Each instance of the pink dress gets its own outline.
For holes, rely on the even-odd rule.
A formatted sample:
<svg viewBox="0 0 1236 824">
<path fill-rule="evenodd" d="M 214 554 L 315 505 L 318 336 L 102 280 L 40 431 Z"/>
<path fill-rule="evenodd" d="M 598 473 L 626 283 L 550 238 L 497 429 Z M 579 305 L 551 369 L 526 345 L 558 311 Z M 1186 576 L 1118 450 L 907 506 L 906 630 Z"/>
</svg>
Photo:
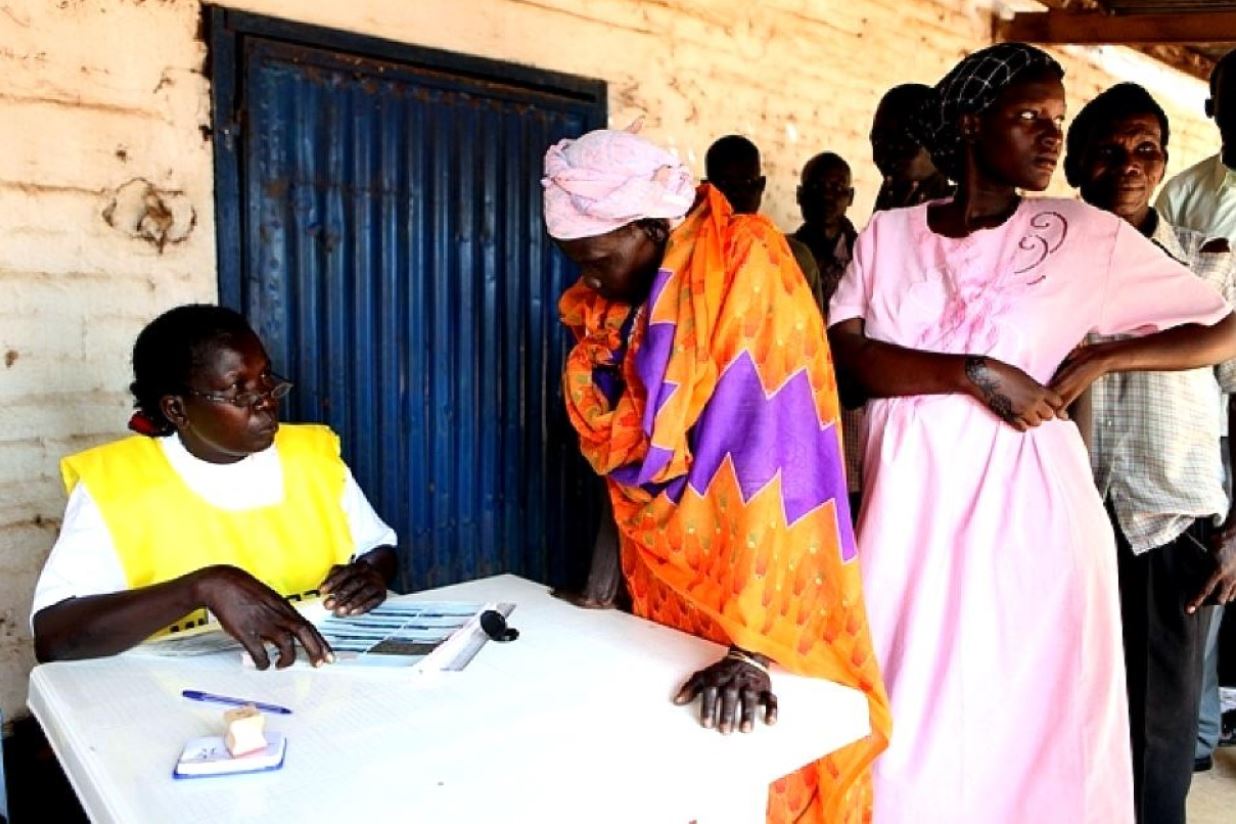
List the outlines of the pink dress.
<svg viewBox="0 0 1236 824">
<path fill-rule="evenodd" d="M 864 436 L 864 501 L 858 524 L 858 543 L 871 630 L 893 706 L 892 745 L 875 765 L 875 823 L 1120 824 L 1133 821 L 1132 783 L 1114 542 L 1078 431 L 1071 422 L 1054 421 L 1020 434 L 967 395 L 878 398 L 868 403 Z M 926 226 L 926 205 L 878 213 L 857 241 L 853 261 L 831 304 L 830 323 L 862 317 L 868 337 L 920 350 L 988 355 L 1019 367 L 1047 384 L 1060 362 L 1089 333 L 1147 332 L 1188 322 L 1215 323 L 1229 311 L 1219 294 L 1118 218 L 1073 200 L 1027 199 L 1004 225 L 957 240 L 938 236 Z"/>
</svg>

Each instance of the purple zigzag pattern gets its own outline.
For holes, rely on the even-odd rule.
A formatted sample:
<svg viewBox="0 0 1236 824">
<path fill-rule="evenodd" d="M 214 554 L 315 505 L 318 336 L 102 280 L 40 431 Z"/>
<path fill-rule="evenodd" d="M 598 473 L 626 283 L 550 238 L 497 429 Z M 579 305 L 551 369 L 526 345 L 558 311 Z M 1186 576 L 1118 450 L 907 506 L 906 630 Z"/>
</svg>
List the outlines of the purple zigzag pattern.
<svg viewBox="0 0 1236 824">
<path fill-rule="evenodd" d="M 592 371 L 592 381 L 602 392 L 611 408 L 615 406 L 625 388 L 625 382 L 621 376 L 621 366 L 626 356 L 629 334 L 638 312 L 633 309 L 628 315 L 621 326 L 619 336 L 620 342 L 618 348 L 610 353 L 610 361 L 607 365 L 594 367 Z"/>
<path fill-rule="evenodd" d="M 643 426 L 645 434 L 651 435 L 656 415 L 673 394 L 678 385 L 664 380 L 673 352 L 673 342 L 677 327 L 674 321 L 653 323 L 649 319 L 643 343 L 635 359 L 636 372 L 647 391 L 649 400 L 644 413 Z M 655 311 L 658 302 L 672 277 L 672 271 L 663 269 L 658 271 L 653 283 L 647 306 L 646 317 L 650 319 Z"/>
<path fill-rule="evenodd" d="M 842 560 L 855 558 L 856 550 L 849 517 L 842 455 L 833 423 L 821 425 L 816 412 L 814 396 L 806 370 L 800 370 L 770 396 L 766 394 L 750 352 L 743 351 L 726 370 L 692 434 L 693 461 L 686 480 L 701 494 L 707 489 L 727 454 L 731 459 L 744 500 L 748 500 L 780 473 L 786 524 L 793 525 L 799 518 L 830 500 L 835 500 L 842 547 Z"/>
<path fill-rule="evenodd" d="M 766 394 L 750 352 L 741 353 L 721 377 L 712 397 L 689 437 L 694 460 L 686 476 L 661 485 L 649 484 L 644 471 L 657 450 L 651 449 L 642 466 L 633 464 L 614 473 L 614 478 L 621 483 L 637 482 L 653 494 L 663 491 L 676 503 L 680 501 L 687 482 L 701 496 L 707 489 L 727 456 L 731 460 L 744 501 L 748 500 L 780 473 L 783 508 L 788 526 L 829 500 L 834 500 L 843 562 L 850 561 L 858 555 L 849 516 L 842 457 L 833 423 L 820 425 L 807 371 L 799 371 L 771 395 Z"/>
<path fill-rule="evenodd" d="M 648 400 L 642 422 L 643 432 L 651 438 L 654 428 L 656 415 L 677 389 L 678 384 L 664 380 L 673 352 L 673 344 L 677 325 L 672 322 L 648 323 L 642 344 L 635 356 L 635 371 L 646 390 Z M 651 445 L 642 463 L 620 468 L 614 475 L 615 479 L 624 484 L 644 486 L 667 465 L 672 457 L 672 451 Z M 646 306 L 645 317 L 650 318 L 673 274 L 670 270 L 660 269 L 655 277 Z"/>
</svg>

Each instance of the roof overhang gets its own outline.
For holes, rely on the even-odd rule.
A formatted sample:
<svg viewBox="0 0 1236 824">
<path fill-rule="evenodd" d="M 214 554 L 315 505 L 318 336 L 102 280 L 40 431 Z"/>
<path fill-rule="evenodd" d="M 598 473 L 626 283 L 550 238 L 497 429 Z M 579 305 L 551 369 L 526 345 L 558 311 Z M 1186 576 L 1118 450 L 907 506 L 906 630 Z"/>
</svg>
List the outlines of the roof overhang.
<svg viewBox="0 0 1236 824">
<path fill-rule="evenodd" d="M 1045 0 L 1038 0 L 1047 11 L 1019 11 L 1010 18 L 997 18 L 994 23 L 994 38 L 998 41 L 1014 40 L 1047 45 L 1123 45 L 1139 50 L 1180 70 L 1203 79 L 1208 78 L 1216 60 L 1229 48 L 1236 46 L 1236 2 L 1196 0 Z"/>
</svg>

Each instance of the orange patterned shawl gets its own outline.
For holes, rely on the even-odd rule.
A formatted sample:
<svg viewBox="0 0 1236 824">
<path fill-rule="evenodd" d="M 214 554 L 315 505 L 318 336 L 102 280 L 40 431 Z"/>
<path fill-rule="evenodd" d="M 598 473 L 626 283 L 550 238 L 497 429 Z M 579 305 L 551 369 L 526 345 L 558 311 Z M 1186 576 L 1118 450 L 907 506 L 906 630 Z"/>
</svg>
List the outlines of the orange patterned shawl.
<svg viewBox="0 0 1236 824">
<path fill-rule="evenodd" d="M 869 765 L 886 744 L 890 730 L 888 703 L 870 643 L 846 493 L 833 369 L 820 313 L 782 235 L 764 217 L 737 217 L 721 194 L 705 184 L 684 223 L 672 232 L 648 301 L 638 308 L 605 300 L 579 282 L 563 295 L 559 310 L 578 341 L 568 357 L 563 381 L 568 410 L 586 458 L 606 478 L 621 539 L 623 567 L 637 614 L 697 635 L 766 655 L 790 671 L 825 678 L 863 690 L 869 698 L 871 735 L 775 783 L 770 790 L 768 821 L 860 822 L 871 818 Z"/>
</svg>

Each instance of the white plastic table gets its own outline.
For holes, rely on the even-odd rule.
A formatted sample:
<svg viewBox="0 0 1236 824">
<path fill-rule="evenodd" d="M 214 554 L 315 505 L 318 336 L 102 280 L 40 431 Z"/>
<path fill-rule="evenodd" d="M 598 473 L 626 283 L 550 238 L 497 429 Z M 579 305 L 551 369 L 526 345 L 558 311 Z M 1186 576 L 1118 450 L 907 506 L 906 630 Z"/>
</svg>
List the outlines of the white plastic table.
<svg viewBox="0 0 1236 824">
<path fill-rule="evenodd" d="M 719 657 L 720 646 L 616 611 L 585 611 L 551 597 L 544 587 L 509 574 L 406 596 L 413 599 L 516 602 L 510 623 L 522 633 L 513 644 L 488 643 L 464 671 L 419 677 L 402 671 L 334 667 L 260 672 L 242 667 L 237 652 L 174 660 L 132 655 L 38 666 L 31 675 L 29 701 L 90 818 L 99 822 L 380 821 L 461 822 L 761 822 L 769 782 L 869 733 L 868 709 L 861 691 L 774 671 L 774 687 L 780 698 L 780 723 L 727 737 L 700 727 L 689 709 L 669 701 L 685 676 Z M 223 707 L 181 699 L 181 689 L 196 689 L 288 706 L 292 716 L 268 716 L 268 729 L 283 731 L 289 741 L 285 767 L 276 772 L 187 780 L 172 779 L 172 767 L 187 738 L 221 733 Z"/>
</svg>

